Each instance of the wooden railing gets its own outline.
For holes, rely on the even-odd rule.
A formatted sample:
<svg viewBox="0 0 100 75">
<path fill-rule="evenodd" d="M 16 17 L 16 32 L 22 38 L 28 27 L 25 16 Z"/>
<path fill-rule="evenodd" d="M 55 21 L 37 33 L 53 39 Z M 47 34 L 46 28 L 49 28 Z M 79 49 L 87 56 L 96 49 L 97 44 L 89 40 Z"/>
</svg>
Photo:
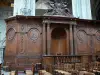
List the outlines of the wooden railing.
<svg viewBox="0 0 100 75">
<path fill-rule="evenodd" d="M 73 68 L 74 70 L 75 68 L 75 63 L 81 63 L 81 56 L 77 56 L 65 55 L 54 55 L 56 56 L 52 55 L 48 55 L 50 56 L 43 56 L 43 64 L 45 69 L 51 73 L 53 73 L 55 69 L 57 69 L 64 70 L 66 65 L 66 67 L 68 66 L 69 68 L 68 67 L 69 70 Z M 67 68 L 66 68 L 66 69 L 67 69 Z"/>
<path fill-rule="evenodd" d="M 81 56 L 76 56 L 72 55 L 74 56 L 68 55 L 48 55 L 50 56 L 47 55 L 42 57 L 46 60 L 47 58 L 48 60 L 48 57 L 52 59 L 53 63 L 53 64 L 62 63 L 81 63 Z"/>
</svg>

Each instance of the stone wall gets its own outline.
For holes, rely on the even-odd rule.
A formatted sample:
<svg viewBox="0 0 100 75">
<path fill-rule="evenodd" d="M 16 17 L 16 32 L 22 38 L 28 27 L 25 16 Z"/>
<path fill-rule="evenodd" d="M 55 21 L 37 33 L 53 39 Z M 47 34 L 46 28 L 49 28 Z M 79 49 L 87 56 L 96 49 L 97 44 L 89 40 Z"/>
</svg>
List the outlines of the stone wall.
<svg viewBox="0 0 100 75">
<path fill-rule="evenodd" d="M 5 47 L 5 41 L 6 39 L 5 40 L 6 34 L 6 24 L 4 20 L 5 19 L 11 16 L 12 16 L 13 10 L 13 8 L 5 7 L 0 7 L 0 63 L 1 63 L 3 59 L 2 60 L 3 56 L 3 51 Z"/>
</svg>

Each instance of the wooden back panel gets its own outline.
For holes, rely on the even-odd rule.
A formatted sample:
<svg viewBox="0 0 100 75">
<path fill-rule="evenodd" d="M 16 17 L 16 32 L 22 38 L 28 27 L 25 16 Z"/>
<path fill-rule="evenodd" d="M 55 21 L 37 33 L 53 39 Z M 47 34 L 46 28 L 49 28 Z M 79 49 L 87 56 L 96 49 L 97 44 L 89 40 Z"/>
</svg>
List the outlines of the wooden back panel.
<svg viewBox="0 0 100 75">
<path fill-rule="evenodd" d="M 83 23 L 84 22 L 79 22 L 77 26 L 74 26 L 74 35 L 75 33 L 74 38 L 75 42 L 74 40 L 75 50 L 76 54 L 88 55 L 92 55 L 95 54 L 95 53 L 100 51 L 100 46 L 99 48 L 100 42 L 100 38 L 99 40 L 100 34 L 100 28 L 99 30 L 100 26 L 96 24 L 97 25 L 90 23 L 85 22 Z"/>
<path fill-rule="evenodd" d="M 14 66 L 18 67 L 16 68 L 21 67 L 31 67 L 32 64 L 41 63 L 42 57 L 42 28 L 41 21 L 36 19 L 37 20 L 30 20 L 26 19 L 28 20 L 24 19 L 23 20 L 19 19 L 21 20 L 16 20 L 12 22 L 8 22 L 7 29 L 7 43 L 6 43 L 7 45 L 5 55 L 5 63 L 9 62 L 14 64 Z"/>
</svg>

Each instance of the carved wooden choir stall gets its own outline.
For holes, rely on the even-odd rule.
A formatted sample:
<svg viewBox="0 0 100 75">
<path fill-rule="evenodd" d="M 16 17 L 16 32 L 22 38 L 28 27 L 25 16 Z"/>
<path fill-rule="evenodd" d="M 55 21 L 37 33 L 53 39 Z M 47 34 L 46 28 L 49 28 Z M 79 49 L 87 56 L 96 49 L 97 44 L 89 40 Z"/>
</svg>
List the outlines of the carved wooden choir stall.
<svg viewBox="0 0 100 75">
<path fill-rule="evenodd" d="M 66 8 L 66 2 L 59 2 L 62 0 L 54 0 L 54 2 L 49 1 L 47 4 L 53 8 L 51 9 L 50 9 L 43 15 L 45 16 L 25 16 L 19 15 L 11 17 L 5 20 L 6 22 L 6 48 L 4 58 L 4 65 L 10 70 L 26 70 L 27 75 L 29 73 L 34 74 L 34 72 L 39 72 L 40 75 L 67 75 L 82 75 L 80 71 L 84 70 L 91 71 L 92 69 L 92 73 L 98 71 L 100 74 L 100 62 L 99 64 L 95 61 L 100 61 L 100 36 L 100 21 L 93 20 L 89 20 L 74 18 L 71 14 L 68 8 Z M 85 72 L 86 74 L 83 75 L 93 75 L 95 74 L 87 74 L 91 72 Z"/>
<path fill-rule="evenodd" d="M 28 67 L 29 68 L 33 65 L 31 64 L 41 63 L 45 65 L 46 64 L 55 64 L 59 62 L 65 63 L 72 62 L 85 62 L 83 63 L 91 62 L 96 60 L 95 56 L 97 55 L 95 54 L 100 52 L 100 25 L 99 27 L 100 21 L 91 20 L 87 20 L 75 18 L 62 17 L 58 16 L 41 16 L 43 17 L 37 16 L 16 16 L 14 17 L 13 17 L 6 19 L 7 28 L 6 39 L 6 48 L 4 60 L 5 65 L 10 66 L 10 68 L 15 69 L 23 68 L 24 69 Z"/>
</svg>

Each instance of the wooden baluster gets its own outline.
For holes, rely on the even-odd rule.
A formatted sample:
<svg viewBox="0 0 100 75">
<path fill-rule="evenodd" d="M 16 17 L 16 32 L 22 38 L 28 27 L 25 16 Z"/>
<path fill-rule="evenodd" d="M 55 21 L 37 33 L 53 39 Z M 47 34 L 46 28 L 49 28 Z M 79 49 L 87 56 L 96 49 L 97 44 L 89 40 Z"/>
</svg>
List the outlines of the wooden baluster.
<svg viewBox="0 0 100 75">
<path fill-rule="evenodd" d="M 75 57 L 75 62 L 77 62 L 77 57 Z"/>
<path fill-rule="evenodd" d="M 65 63 L 65 57 L 63 57 L 63 63 Z"/>
<path fill-rule="evenodd" d="M 62 63 L 64 63 L 64 57 L 61 58 L 63 59 Z"/>
<path fill-rule="evenodd" d="M 65 58 L 65 64 L 66 62 L 66 56 Z"/>
<path fill-rule="evenodd" d="M 74 56 L 70 57 L 72 63 L 73 61 L 73 57 Z"/>
<path fill-rule="evenodd" d="M 67 56 L 67 62 L 69 62 L 69 58 Z"/>
<path fill-rule="evenodd" d="M 59 57 L 61 58 L 61 63 L 63 63 L 63 57 Z"/>
</svg>

